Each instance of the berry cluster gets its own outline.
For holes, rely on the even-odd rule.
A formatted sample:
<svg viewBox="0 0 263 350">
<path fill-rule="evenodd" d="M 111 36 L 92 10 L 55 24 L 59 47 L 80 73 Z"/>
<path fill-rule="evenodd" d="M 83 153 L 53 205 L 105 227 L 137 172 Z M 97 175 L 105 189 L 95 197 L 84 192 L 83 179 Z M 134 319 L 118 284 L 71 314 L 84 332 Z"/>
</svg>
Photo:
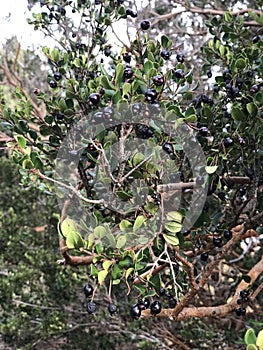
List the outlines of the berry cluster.
<svg viewBox="0 0 263 350">
<path fill-rule="evenodd" d="M 237 299 L 237 304 L 240 305 L 240 306 L 235 309 L 235 312 L 237 316 L 245 316 L 246 312 L 245 304 L 249 301 L 249 291 L 245 290 L 241 290 L 239 294 L 240 298 Z"/>
<path fill-rule="evenodd" d="M 162 302 L 158 300 L 154 300 L 151 304 L 150 299 L 146 297 L 145 299 L 139 299 L 137 303 L 132 305 L 130 312 L 131 316 L 135 319 L 139 319 L 141 315 L 141 311 L 150 308 L 150 312 L 153 316 L 157 315 L 161 312 L 162 308 Z M 158 294 L 159 296 L 164 298 L 166 303 L 168 303 L 168 307 L 171 308 L 175 308 L 177 304 L 177 302 L 173 295 L 168 291 L 165 290 L 165 288 L 161 288 Z"/>
<path fill-rule="evenodd" d="M 95 313 L 97 308 L 97 304 L 93 301 L 94 288 L 90 284 L 86 284 L 84 287 L 84 294 L 87 299 L 88 297 L 88 301 L 86 305 L 86 310 L 89 314 L 93 314 Z M 117 313 L 117 306 L 114 304 L 110 302 L 107 309 L 111 316 Z"/>
</svg>

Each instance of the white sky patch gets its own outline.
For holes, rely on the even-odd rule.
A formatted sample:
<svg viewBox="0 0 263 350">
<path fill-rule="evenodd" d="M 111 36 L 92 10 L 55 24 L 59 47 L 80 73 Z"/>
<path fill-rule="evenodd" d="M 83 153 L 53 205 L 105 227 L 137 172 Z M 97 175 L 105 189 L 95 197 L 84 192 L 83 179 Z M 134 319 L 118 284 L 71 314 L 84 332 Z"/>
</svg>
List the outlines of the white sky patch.
<svg viewBox="0 0 263 350">
<path fill-rule="evenodd" d="M 48 41 L 40 31 L 34 31 L 33 25 L 29 25 L 26 19 L 31 17 L 31 13 L 27 10 L 27 0 L 1 0 L 1 6 L 0 21 L 1 25 L 0 36 L 0 43 L 1 47 L 8 39 L 15 35 L 21 44 L 24 49 L 31 48 L 40 49 L 41 46 L 47 45 L 51 44 Z M 37 6 L 33 9 L 38 13 L 38 8 Z"/>
</svg>

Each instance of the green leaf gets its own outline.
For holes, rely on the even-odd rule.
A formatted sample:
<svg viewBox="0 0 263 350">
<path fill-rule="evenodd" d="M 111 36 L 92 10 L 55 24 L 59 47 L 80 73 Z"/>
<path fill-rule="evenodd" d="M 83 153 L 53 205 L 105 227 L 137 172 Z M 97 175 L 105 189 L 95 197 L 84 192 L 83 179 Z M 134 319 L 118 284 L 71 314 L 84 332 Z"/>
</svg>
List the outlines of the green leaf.
<svg viewBox="0 0 263 350">
<path fill-rule="evenodd" d="M 113 286 L 114 285 L 118 285 L 121 281 L 120 279 L 116 279 L 112 281 Z"/>
<path fill-rule="evenodd" d="M 256 342 L 256 344 L 259 348 L 259 350 L 263 350 L 263 330 L 261 330 L 258 334 Z"/>
<path fill-rule="evenodd" d="M 135 268 L 132 267 L 128 268 L 125 274 L 125 277 L 127 280 L 130 275 L 134 270 L 134 269 Z"/>
<path fill-rule="evenodd" d="M 167 241 L 166 242 L 172 245 L 176 245 L 175 246 L 179 245 L 179 241 L 178 237 L 174 236 L 170 236 L 166 234 L 163 234 L 163 238 Z"/>
<path fill-rule="evenodd" d="M 153 67 L 153 63 L 150 61 L 146 61 L 143 67 L 145 73 L 147 77 L 149 72 Z"/>
<path fill-rule="evenodd" d="M 82 237 L 80 233 L 77 231 L 70 231 L 67 236 L 66 240 L 66 244 L 69 249 L 78 249 L 83 247 L 84 246 L 84 242 Z"/>
<path fill-rule="evenodd" d="M 174 221 L 170 221 L 165 224 L 165 229 L 170 232 L 173 233 L 175 233 L 180 232 L 180 231 L 182 227 L 183 226 L 179 223 Z"/>
<path fill-rule="evenodd" d="M 257 345 L 252 344 L 248 344 L 250 345 L 247 345 L 246 350 L 257 350 L 259 349 L 255 346 Z"/>
<path fill-rule="evenodd" d="M 96 253 L 98 254 L 102 254 L 102 253 L 104 249 L 103 244 L 100 242 L 98 242 L 95 246 Z"/>
<path fill-rule="evenodd" d="M 194 107 L 193 108 L 192 106 L 188 108 L 185 113 L 185 117 L 190 117 L 188 116 L 196 115 L 196 111 Z"/>
<path fill-rule="evenodd" d="M 101 84 L 103 87 L 103 88 L 111 90 L 114 90 L 115 89 L 114 85 L 110 82 L 107 76 L 103 75 L 101 78 Z"/>
<path fill-rule="evenodd" d="M 164 49 L 167 49 L 168 47 L 169 39 L 166 35 L 162 35 L 161 38 L 161 44 Z"/>
<path fill-rule="evenodd" d="M 145 219 L 143 215 L 138 215 L 136 219 L 133 226 L 133 231 L 136 231 L 137 230 L 142 226 L 146 219 Z"/>
<path fill-rule="evenodd" d="M 172 221 L 176 221 L 176 222 L 180 223 L 182 222 L 182 218 L 183 218 L 182 214 L 176 211 L 170 211 L 172 212 L 168 212 L 167 215 L 167 219 Z"/>
<path fill-rule="evenodd" d="M 234 120 L 237 121 L 244 121 L 246 120 L 246 116 L 242 110 L 236 107 L 233 107 L 231 111 L 231 115 Z"/>
<path fill-rule="evenodd" d="M 104 227 L 100 225 L 101 226 L 97 226 L 94 230 L 94 234 L 95 238 L 101 239 L 102 238 L 106 235 L 107 232 L 105 228 Z"/>
<path fill-rule="evenodd" d="M 108 271 L 106 270 L 101 270 L 100 272 L 99 270 L 98 277 L 98 281 L 100 285 L 103 285 L 104 284 L 104 280 L 105 280 L 108 274 Z"/>
<path fill-rule="evenodd" d="M 124 75 L 124 68 L 123 64 L 119 63 L 116 68 L 115 82 L 117 86 L 120 86 L 120 83 L 123 82 L 124 78 L 123 79 Z"/>
<path fill-rule="evenodd" d="M 117 264 L 114 264 L 112 271 L 112 278 L 115 279 L 119 279 L 122 275 L 122 271 Z"/>
<path fill-rule="evenodd" d="M 58 49 L 54 48 L 51 53 L 51 57 L 55 62 L 59 61 L 59 53 Z"/>
<path fill-rule="evenodd" d="M 125 231 L 127 229 L 132 227 L 132 223 L 127 220 L 123 219 L 125 220 L 122 220 L 119 224 L 120 229 L 121 231 Z"/>
<path fill-rule="evenodd" d="M 108 271 L 110 266 L 111 266 L 113 262 L 109 260 L 105 260 L 107 261 L 104 261 L 102 265 L 104 270 Z"/>
<path fill-rule="evenodd" d="M 129 95 L 129 94 L 131 90 L 131 85 L 130 83 L 126 83 L 123 85 L 122 96 Z"/>
<path fill-rule="evenodd" d="M 256 117 L 258 110 L 257 106 L 252 102 L 251 102 L 247 104 L 246 107 L 247 110 L 252 117 Z"/>
<path fill-rule="evenodd" d="M 246 345 L 251 344 L 256 344 L 256 340 L 257 340 L 254 329 L 251 328 L 247 330 L 245 334 L 244 339 Z"/>
<path fill-rule="evenodd" d="M 118 104 L 118 103 L 121 99 L 122 98 L 121 91 L 117 90 L 119 91 L 116 91 L 112 97 L 112 100 L 113 104 Z"/>
<path fill-rule="evenodd" d="M 240 58 L 236 60 L 235 63 L 236 68 L 241 69 L 245 68 L 246 66 L 246 61 L 244 59 Z"/>
<path fill-rule="evenodd" d="M 19 146 L 23 149 L 26 147 L 26 140 L 23 136 L 19 135 L 18 135 L 15 137 Z"/>
<path fill-rule="evenodd" d="M 91 276 L 97 276 L 99 272 L 93 263 L 90 265 Z"/>
<path fill-rule="evenodd" d="M 133 195 L 123 190 L 120 190 L 116 191 L 116 196 L 121 199 L 121 200 L 126 201 L 132 198 L 133 196 Z"/>
<path fill-rule="evenodd" d="M 141 163 L 144 159 L 144 155 L 141 153 L 139 152 L 137 153 L 133 156 L 132 161 L 133 166 L 136 166 Z"/>
<path fill-rule="evenodd" d="M 207 173 L 208 174 L 212 174 L 217 171 L 218 166 L 214 165 L 216 166 L 206 166 L 205 169 Z"/>
<path fill-rule="evenodd" d="M 125 245 L 126 241 L 126 236 L 119 236 L 117 240 L 116 247 L 118 249 L 120 249 Z"/>
</svg>

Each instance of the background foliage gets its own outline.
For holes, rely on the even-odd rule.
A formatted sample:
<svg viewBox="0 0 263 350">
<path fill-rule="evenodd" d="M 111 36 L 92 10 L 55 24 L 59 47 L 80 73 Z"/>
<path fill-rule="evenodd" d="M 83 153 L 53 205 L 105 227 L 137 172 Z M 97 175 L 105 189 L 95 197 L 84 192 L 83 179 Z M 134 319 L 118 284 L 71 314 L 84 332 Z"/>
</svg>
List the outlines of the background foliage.
<svg viewBox="0 0 263 350">
<path fill-rule="evenodd" d="M 260 261 L 262 254 L 262 197 L 262 25 L 263 21 L 259 1 L 246 4 L 255 11 L 232 10 L 233 3 L 210 3 L 152 2 L 141 8 L 128 3 L 108 1 L 91 3 L 79 1 L 40 1 L 40 12 L 32 15 L 30 21 L 36 30 L 41 30 L 56 41 L 56 48 L 43 47 L 47 65 L 33 52 L 21 50 L 14 39 L 7 42 L 1 53 L 1 138 L 3 149 L 1 155 L 1 195 L 0 200 L 1 246 L 1 329 L 3 345 L 16 349 L 83 349 L 88 347 L 96 349 L 164 349 L 174 347 L 181 349 L 239 349 L 247 326 L 262 329 L 262 276 L 250 286 L 247 274 Z M 107 107 L 121 103 L 134 106 L 146 100 L 151 111 L 173 111 L 189 129 L 200 143 L 205 153 L 208 169 L 208 198 L 202 214 L 190 233 L 179 231 L 181 222 L 177 222 L 156 236 L 152 244 L 153 254 L 148 246 L 132 250 L 102 250 L 100 245 L 93 244 L 91 237 L 97 225 L 107 223 L 113 229 L 121 223 L 122 217 L 112 218 L 112 212 L 95 204 L 92 209 L 96 220 L 93 228 L 84 228 L 85 248 L 95 255 L 92 266 L 82 267 L 61 266 L 56 263 L 59 257 L 57 226 L 60 214 L 53 190 L 54 161 L 62 141 L 75 121 L 92 112 L 95 119 L 101 117 L 95 112 L 102 107 L 104 116 L 112 113 Z M 164 309 L 168 309 L 168 302 L 161 299 L 159 289 L 164 286 L 171 293 L 176 293 L 174 274 L 181 288 L 177 302 L 181 301 L 194 285 L 189 268 L 180 258 L 187 258 L 192 267 L 196 279 L 217 260 L 221 250 L 215 243 L 214 237 L 230 247 L 218 266 L 212 270 L 208 281 L 186 306 L 224 306 L 231 296 L 236 296 L 236 289 L 243 279 L 249 287 L 251 298 L 245 305 L 247 316 L 237 317 L 234 311 L 211 318 L 172 321 L 169 317 L 132 320 L 129 306 L 138 301 L 138 296 L 162 300 Z M 146 140 L 156 148 L 157 159 L 165 154 L 164 143 L 168 142 L 176 151 L 177 159 L 167 157 L 168 169 L 174 178 L 187 182 L 196 181 L 186 165 L 175 140 L 161 134 L 156 126 L 147 124 L 147 129 L 133 129 L 136 136 Z M 133 284 L 135 277 L 148 271 L 154 259 L 160 267 L 164 261 L 168 268 L 135 286 L 128 297 L 126 283 Z M 95 295 L 98 310 L 93 316 L 86 313 L 83 286 L 88 281 L 98 288 Z M 249 232 L 251 245 L 236 240 L 232 246 L 228 230 L 243 224 Z M 82 160 L 92 170 L 99 154 L 89 142 Z M 148 183 L 159 181 L 157 168 L 150 169 L 142 167 L 141 172 Z M 112 144 L 120 131 L 116 127 L 107 139 L 103 137 L 97 141 L 99 145 Z M 120 36 L 119 25 L 129 28 L 130 42 L 126 43 Z M 106 312 L 109 300 L 118 305 L 118 314 L 111 316 Z M 157 208 L 161 202 L 157 192 L 150 191 L 151 202 Z M 98 199 L 90 190 L 90 185 L 84 185 L 83 193 L 89 198 Z M 151 26 L 148 31 L 139 30 L 142 20 L 150 20 Z M 139 215 L 131 212 L 126 218 L 134 227 Z M 164 238 L 163 232 L 174 240 L 170 246 Z M 117 284 L 109 294 L 109 286 L 113 280 Z M 161 115 L 161 122 L 167 121 L 170 114 Z M 199 257 L 208 251 L 208 262 Z M 106 270 L 104 264 L 111 260 L 115 261 Z M 161 84 L 156 83 L 156 75 L 164 79 Z M 125 12 L 130 6 L 137 15 Z M 81 252 L 76 248 L 72 253 L 81 257 Z M 103 278 L 99 270 L 108 272 Z M 128 194 L 124 191 L 118 194 L 123 197 Z M 174 242 L 180 253 L 178 257 Z M 32 6 L 39 1 L 29 2 Z"/>
</svg>

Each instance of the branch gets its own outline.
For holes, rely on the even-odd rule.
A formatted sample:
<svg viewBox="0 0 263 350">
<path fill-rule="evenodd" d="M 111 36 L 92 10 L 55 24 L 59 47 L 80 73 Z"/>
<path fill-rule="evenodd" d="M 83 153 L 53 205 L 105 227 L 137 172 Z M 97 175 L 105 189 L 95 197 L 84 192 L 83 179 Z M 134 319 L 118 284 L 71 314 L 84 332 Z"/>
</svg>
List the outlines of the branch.
<svg viewBox="0 0 263 350">
<path fill-rule="evenodd" d="M 228 11 L 212 9 L 205 9 L 196 7 L 192 7 L 186 8 L 187 7 L 182 7 L 180 8 L 175 10 L 174 12 L 163 15 L 158 15 L 156 12 L 152 11 L 151 12 L 157 18 L 152 22 L 152 26 L 157 24 L 158 22 L 171 19 L 182 13 L 188 12 L 201 14 L 214 15 L 219 15 L 223 16 L 224 14 L 228 12 Z M 262 12 L 261 10 L 252 9 L 250 8 L 249 8 L 237 11 L 229 12 L 231 15 L 236 16 L 251 12 L 254 13 L 258 14 L 259 16 L 263 13 Z M 255 21 L 250 21 L 248 22 L 244 22 L 244 25 L 259 26 L 261 25 Z"/>
<path fill-rule="evenodd" d="M 226 315 L 233 311 L 237 306 L 237 300 L 239 297 L 239 291 L 246 289 L 255 282 L 258 277 L 263 273 L 263 255 L 260 261 L 249 271 L 248 275 L 250 278 L 250 282 L 248 283 L 242 280 L 237 287 L 234 295 L 231 300 L 228 304 L 223 304 L 218 306 L 206 307 L 185 307 L 180 313 L 180 314 L 175 317 L 174 314 L 174 309 L 163 309 L 159 315 L 158 313 L 158 317 L 163 317 L 175 320 L 176 321 L 180 321 L 195 317 L 201 318 L 208 317 L 216 317 L 220 316 L 221 317 Z M 152 317 L 149 310 L 143 310 L 142 313 L 142 317 L 146 318 L 147 317 Z"/>
</svg>

